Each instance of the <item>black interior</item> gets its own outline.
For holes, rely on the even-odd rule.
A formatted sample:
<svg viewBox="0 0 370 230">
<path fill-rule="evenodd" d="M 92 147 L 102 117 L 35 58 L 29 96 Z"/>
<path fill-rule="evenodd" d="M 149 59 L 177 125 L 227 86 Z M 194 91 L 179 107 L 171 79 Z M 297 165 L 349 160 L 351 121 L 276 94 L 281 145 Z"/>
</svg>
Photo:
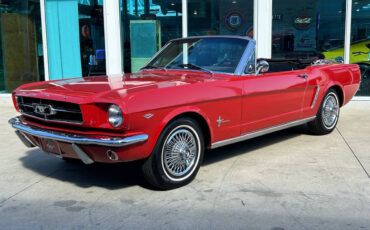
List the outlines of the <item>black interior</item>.
<svg viewBox="0 0 370 230">
<path fill-rule="evenodd" d="M 318 59 L 311 59 L 258 59 L 258 61 L 263 60 L 267 61 L 269 64 L 269 68 L 268 73 L 276 72 L 289 71 L 295 70 L 304 69 L 313 63 L 313 62 Z"/>
</svg>

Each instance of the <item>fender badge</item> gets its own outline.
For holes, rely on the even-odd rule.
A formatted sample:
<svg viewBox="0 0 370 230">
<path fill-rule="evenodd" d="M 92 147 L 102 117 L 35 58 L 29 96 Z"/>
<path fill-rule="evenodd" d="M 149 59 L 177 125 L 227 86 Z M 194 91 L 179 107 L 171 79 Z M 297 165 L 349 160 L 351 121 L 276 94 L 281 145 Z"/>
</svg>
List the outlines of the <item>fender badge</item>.
<svg viewBox="0 0 370 230">
<path fill-rule="evenodd" d="M 222 123 L 226 123 L 231 121 L 229 120 L 223 120 L 221 117 L 220 115 L 216 121 L 217 123 L 217 127 L 220 127 Z"/>
<path fill-rule="evenodd" d="M 143 117 L 147 119 L 149 119 L 153 117 L 154 115 L 150 113 L 146 114 L 143 116 Z"/>
</svg>

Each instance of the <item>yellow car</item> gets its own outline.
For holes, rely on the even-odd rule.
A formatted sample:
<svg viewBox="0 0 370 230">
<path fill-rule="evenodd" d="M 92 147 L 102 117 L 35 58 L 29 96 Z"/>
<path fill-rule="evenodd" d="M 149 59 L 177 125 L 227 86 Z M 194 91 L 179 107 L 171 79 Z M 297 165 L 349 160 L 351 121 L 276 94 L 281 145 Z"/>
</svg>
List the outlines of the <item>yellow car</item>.
<svg viewBox="0 0 370 230">
<path fill-rule="evenodd" d="M 365 40 L 357 41 L 353 43 L 352 44 L 350 48 L 350 63 L 356 63 L 370 61 L 370 39 Z M 334 60 L 339 62 L 343 61 L 344 52 L 344 48 L 342 47 L 335 47 L 337 48 L 332 48 L 323 53 L 326 59 Z"/>
</svg>

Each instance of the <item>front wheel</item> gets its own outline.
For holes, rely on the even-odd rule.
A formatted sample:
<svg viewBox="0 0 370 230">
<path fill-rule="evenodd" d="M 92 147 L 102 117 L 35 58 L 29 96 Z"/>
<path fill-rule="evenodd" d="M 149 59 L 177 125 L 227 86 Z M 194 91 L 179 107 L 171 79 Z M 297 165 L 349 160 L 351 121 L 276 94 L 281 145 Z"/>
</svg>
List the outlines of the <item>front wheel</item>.
<svg viewBox="0 0 370 230">
<path fill-rule="evenodd" d="M 154 186 L 160 189 L 173 189 L 187 184 L 193 180 L 197 173 L 203 159 L 204 151 L 204 140 L 203 135 L 198 123 L 194 120 L 189 118 L 181 118 L 172 122 L 164 128 L 150 156 L 144 163 L 142 167 L 143 174 L 147 181 Z"/>
<path fill-rule="evenodd" d="M 312 121 L 308 123 L 308 125 L 312 133 L 319 135 L 323 135 L 332 132 L 335 128 L 339 118 L 340 106 L 340 104 L 337 92 L 333 89 L 329 89 L 324 98 L 320 106 L 317 114 L 315 119 Z"/>
</svg>

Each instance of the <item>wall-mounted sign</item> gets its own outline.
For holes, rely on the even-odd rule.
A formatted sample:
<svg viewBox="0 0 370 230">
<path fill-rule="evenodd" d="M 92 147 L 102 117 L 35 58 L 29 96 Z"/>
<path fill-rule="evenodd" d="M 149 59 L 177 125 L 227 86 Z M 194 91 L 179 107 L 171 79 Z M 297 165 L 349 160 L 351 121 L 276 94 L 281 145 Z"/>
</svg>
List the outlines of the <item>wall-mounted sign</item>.
<svg viewBox="0 0 370 230">
<path fill-rule="evenodd" d="M 307 14 L 301 14 L 295 18 L 294 21 L 294 26 L 295 28 L 300 30 L 304 30 L 309 28 L 312 22 L 312 17 L 311 17 Z"/>
<path fill-rule="evenodd" d="M 244 20 L 244 19 L 242 15 L 239 11 L 231 11 L 226 15 L 225 20 L 225 24 L 228 29 L 234 31 L 238 29 L 239 29 L 242 24 Z"/>
<path fill-rule="evenodd" d="M 272 19 L 273 20 L 282 20 L 283 19 L 283 15 L 281 14 L 273 14 Z"/>
</svg>

